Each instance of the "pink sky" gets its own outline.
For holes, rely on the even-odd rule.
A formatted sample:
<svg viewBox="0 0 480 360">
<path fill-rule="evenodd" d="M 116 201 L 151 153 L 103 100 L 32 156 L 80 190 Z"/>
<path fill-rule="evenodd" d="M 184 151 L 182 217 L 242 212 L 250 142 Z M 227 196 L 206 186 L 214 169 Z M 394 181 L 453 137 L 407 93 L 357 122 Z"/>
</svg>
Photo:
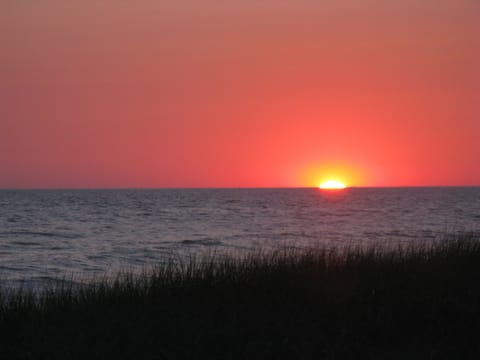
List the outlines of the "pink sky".
<svg viewBox="0 0 480 360">
<path fill-rule="evenodd" d="M 341 178 L 352 186 L 480 185 L 480 3 L 476 0 L 341 0 L 195 1 L 169 2 L 145 0 L 125 1 L 4 0 L 0 6 L 0 188 L 47 187 L 161 187 L 314 186 L 327 176 Z"/>
</svg>

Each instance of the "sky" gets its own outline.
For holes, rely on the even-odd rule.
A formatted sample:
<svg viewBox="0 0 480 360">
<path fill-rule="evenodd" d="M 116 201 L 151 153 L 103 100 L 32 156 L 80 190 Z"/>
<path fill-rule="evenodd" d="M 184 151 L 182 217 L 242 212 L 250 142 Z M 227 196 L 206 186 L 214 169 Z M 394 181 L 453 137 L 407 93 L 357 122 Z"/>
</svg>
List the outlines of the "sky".
<svg viewBox="0 0 480 360">
<path fill-rule="evenodd" d="M 327 179 L 337 179 L 351 186 L 429 186 L 480 185 L 480 2 L 476 0 L 218 0 L 155 1 L 151 0 L 1 0 L 0 5 L 0 188 L 234 187 L 292 187 L 315 186 Z"/>
</svg>

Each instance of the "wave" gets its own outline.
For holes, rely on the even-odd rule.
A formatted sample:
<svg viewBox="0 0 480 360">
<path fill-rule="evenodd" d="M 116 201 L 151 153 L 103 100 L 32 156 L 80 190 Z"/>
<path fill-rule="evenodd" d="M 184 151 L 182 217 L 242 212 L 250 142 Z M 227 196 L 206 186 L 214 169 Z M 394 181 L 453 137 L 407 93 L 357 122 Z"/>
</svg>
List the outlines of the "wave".
<svg viewBox="0 0 480 360">
<path fill-rule="evenodd" d="M 181 241 L 181 244 L 186 245 L 195 245 L 214 246 L 218 246 L 222 245 L 222 242 L 218 240 L 210 239 L 206 238 L 208 239 L 200 239 L 196 240 L 188 239 Z"/>
<path fill-rule="evenodd" d="M 0 232 L 0 238 L 5 238 L 14 236 L 15 237 L 21 236 L 34 237 L 60 238 L 75 239 L 82 237 L 80 234 L 66 233 L 49 232 L 35 231 L 8 231 L 6 232 Z"/>
<path fill-rule="evenodd" d="M 42 244 L 38 242 L 24 241 L 14 241 L 10 242 L 11 245 L 28 246 L 41 246 Z"/>
</svg>

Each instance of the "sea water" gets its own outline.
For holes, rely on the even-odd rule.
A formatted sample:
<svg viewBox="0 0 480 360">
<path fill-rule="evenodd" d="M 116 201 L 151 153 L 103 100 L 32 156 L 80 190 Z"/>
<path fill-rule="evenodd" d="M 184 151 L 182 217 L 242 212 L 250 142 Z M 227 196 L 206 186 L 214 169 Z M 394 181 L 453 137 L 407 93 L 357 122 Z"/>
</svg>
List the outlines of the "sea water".
<svg viewBox="0 0 480 360">
<path fill-rule="evenodd" d="M 390 244 L 421 241 L 437 238 L 453 232 L 480 232 L 480 187 L 437 187 L 433 188 L 352 188 L 343 190 L 329 191 L 313 188 L 291 189 L 163 189 L 141 190 L 0 190 L 0 283 L 5 286 L 24 284 L 34 286 L 53 279 L 72 276 L 89 277 L 112 273 L 122 269 L 138 269 L 147 267 L 173 256 L 180 257 L 210 251 L 236 253 L 262 248 L 268 249 L 289 246 L 302 247 L 316 245 L 333 246 L 374 244 Z"/>
</svg>

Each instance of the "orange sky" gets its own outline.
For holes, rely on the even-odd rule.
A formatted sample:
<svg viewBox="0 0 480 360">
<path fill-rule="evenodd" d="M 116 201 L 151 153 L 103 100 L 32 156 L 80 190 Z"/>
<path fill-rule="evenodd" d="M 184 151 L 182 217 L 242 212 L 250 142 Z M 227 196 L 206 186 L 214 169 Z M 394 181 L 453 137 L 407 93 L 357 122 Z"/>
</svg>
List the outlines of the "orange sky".
<svg viewBox="0 0 480 360">
<path fill-rule="evenodd" d="M 233 187 L 315 186 L 326 177 L 340 178 L 351 186 L 480 185 L 480 2 L 476 0 L 360 0 L 172 1 L 134 0 L 75 1 L 53 0 L 2 0 L 0 4 L 0 188 L 45 187 Z"/>
</svg>

